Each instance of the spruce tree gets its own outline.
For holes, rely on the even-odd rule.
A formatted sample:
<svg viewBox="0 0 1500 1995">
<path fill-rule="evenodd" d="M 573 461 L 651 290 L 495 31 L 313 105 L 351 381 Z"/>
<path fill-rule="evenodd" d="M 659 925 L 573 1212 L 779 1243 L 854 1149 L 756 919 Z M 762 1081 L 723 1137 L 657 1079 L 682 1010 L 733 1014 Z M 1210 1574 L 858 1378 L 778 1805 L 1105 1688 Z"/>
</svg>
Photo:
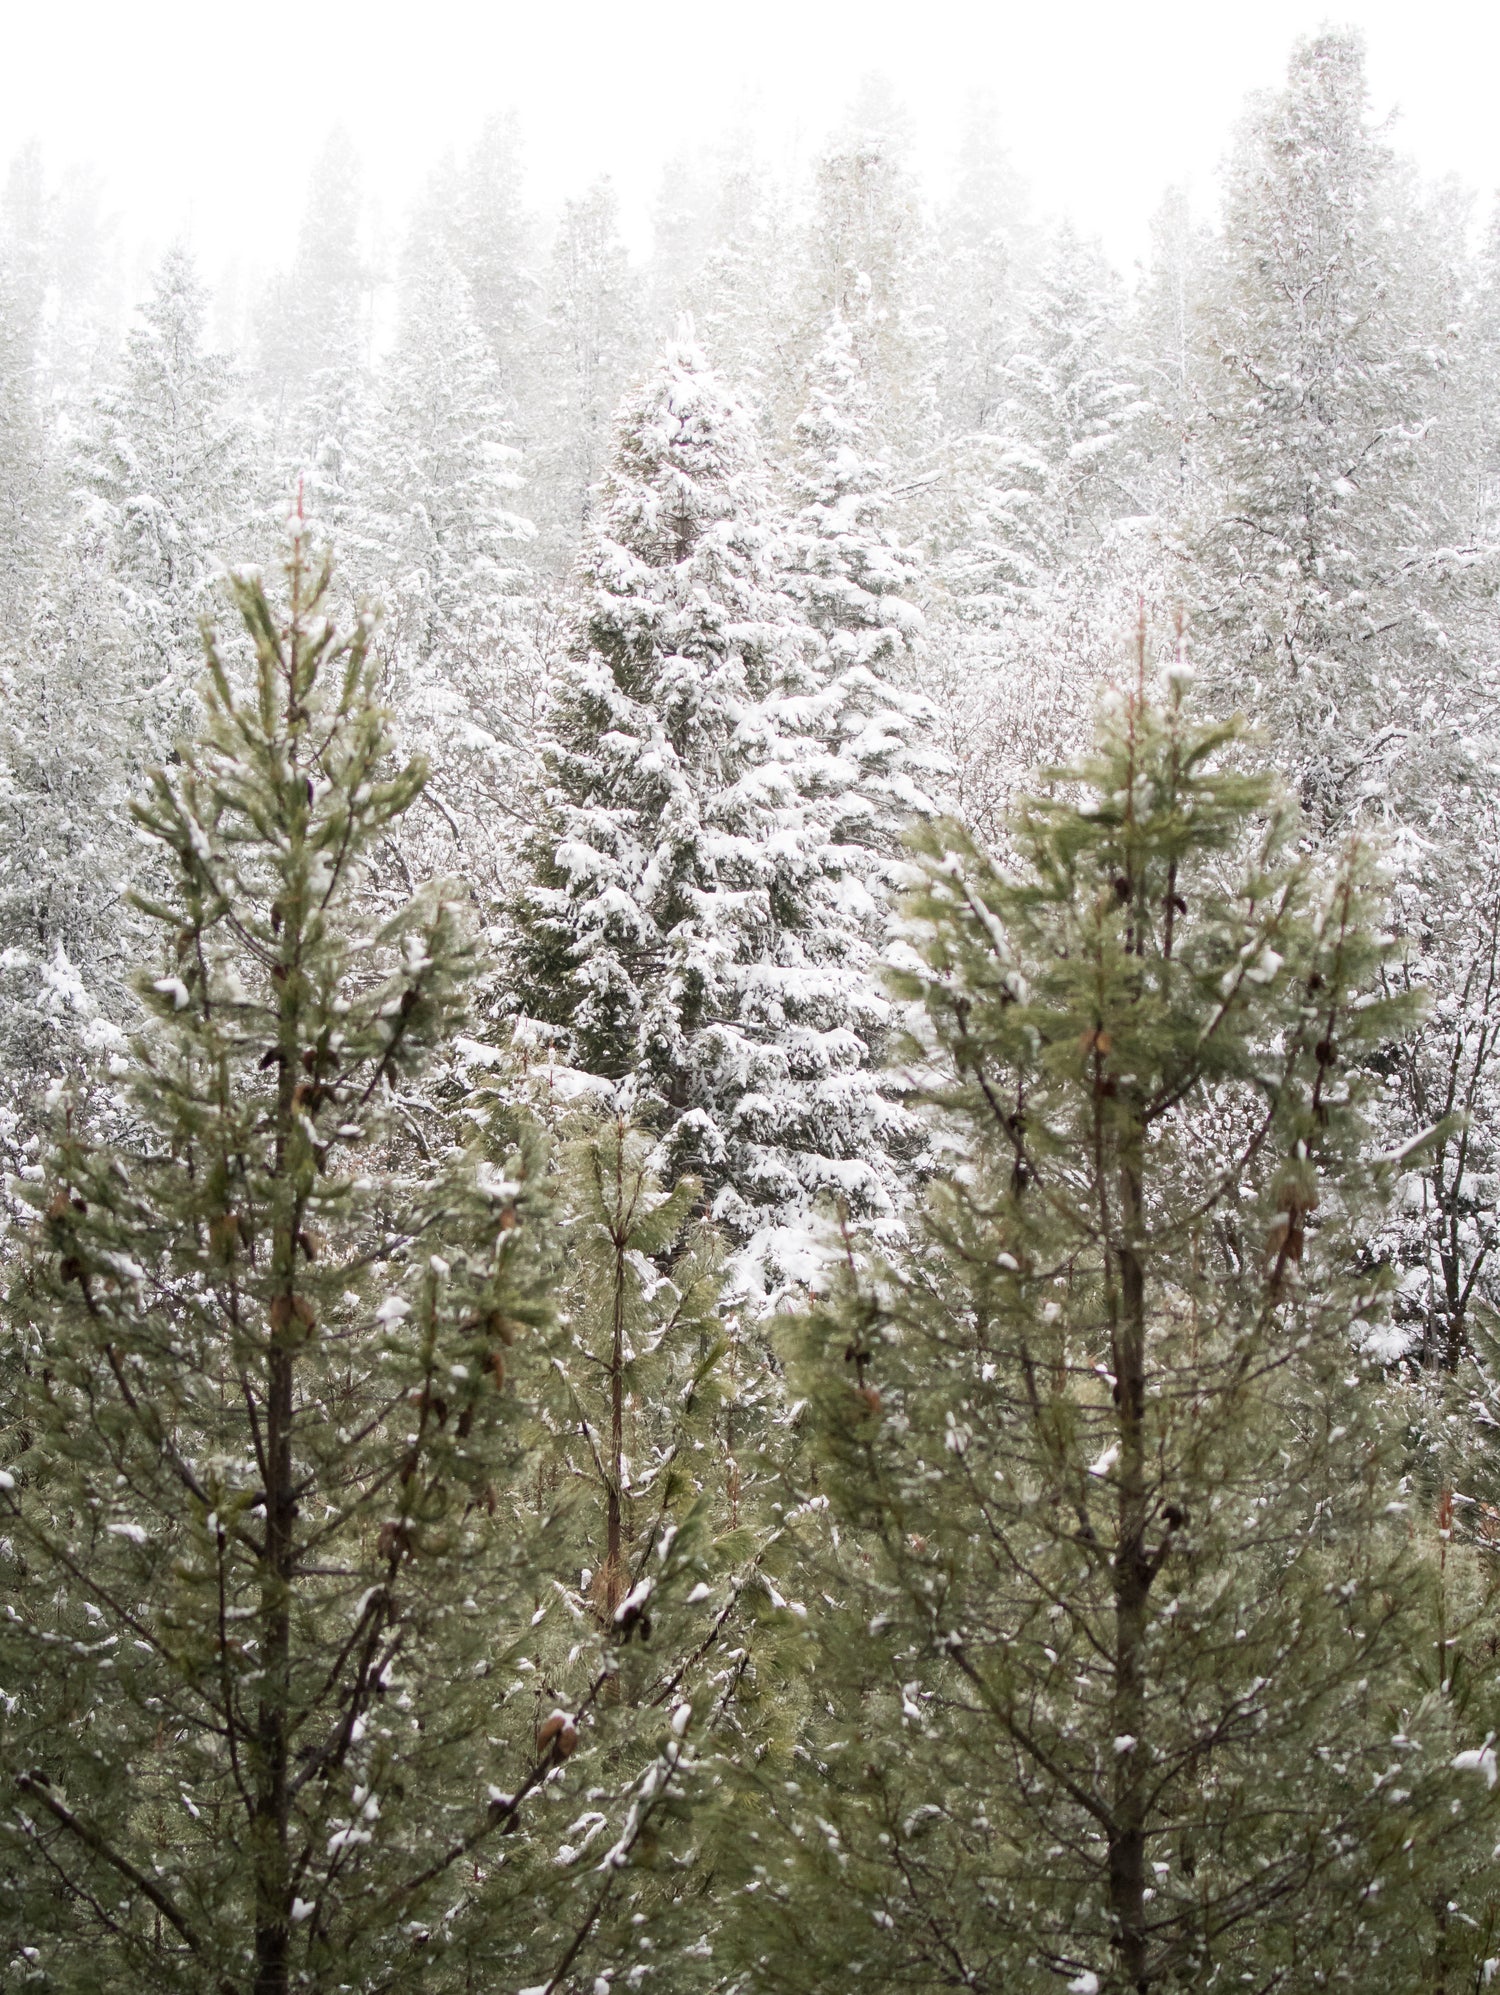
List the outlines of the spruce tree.
<svg viewBox="0 0 1500 1995">
<path fill-rule="evenodd" d="M 722 370 L 754 398 L 765 430 L 782 441 L 799 409 L 807 354 L 802 341 L 787 342 L 786 326 L 801 322 L 808 305 L 802 293 L 801 221 L 792 188 L 755 157 L 744 137 L 732 137 L 710 156 L 668 168 L 658 206 L 653 289 L 656 322 L 668 325 L 686 311 Z"/>
<path fill-rule="evenodd" d="M 523 160 L 513 117 L 490 117 L 462 165 L 457 178 L 456 200 L 446 217 L 453 257 L 466 281 L 475 319 L 491 348 L 505 394 L 514 403 L 526 406 L 535 391 L 541 298 L 535 267 L 534 223 L 522 204 Z"/>
<path fill-rule="evenodd" d="M 1485 506 L 1488 396 L 1469 385 L 1486 372 L 1483 283 L 1470 310 L 1462 299 L 1463 231 L 1441 196 L 1423 196 L 1371 117 L 1362 42 L 1354 34 L 1326 32 L 1296 47 L 1284 90 L 1253 107 L 1234 159 L 1222 246 L 1207 285 L 1211 366 L 1203 370 L 1205 507 L 1190 536 L 1201 633 L 1225 701 L 1242 699 L 1267 730 L 1324 836 L 1364 818 L 1392 827 L 1404 978 L 1432 993 L 1430 1017 L 1397 1066 L 1402 1086 L 1386 1117 L 1386 1140 L 1395 1148 L 1450 1104 L 1467 1123 L 1414 1167 L 1391 1236 L 1401 1263 L 1412 1347 L 1448 1371 L 1468 1365 L 1471 1299 L 1483 1309 L 1495 1205 L 1484 1164 L 1497 1138 L 1489 1058 L 1487 931 L 1495 832 L 1491 819 L 1493 526 Z"/>
<path fill-rule="evenodd" d="M 1097 540 L 1121 512 L 1135 510 L 1126 497 L 1134 430 L 1140 415 L 1140 393 L 1128 374 L 1122 336 L 1123 308 L 1121 288 L 1098 246 L 1082 239 L 1067 225 L 1060 228 L 1041 261 L 1007 372 L 1008 394 L 1005 421 L 1010 431 L 1045 467 L 1043 504 L 1050 555 L 1055 562 L 1081 543 Z"/>
<path fill-rule="evenodd" d="M 24 652 L 3 674 L 5 701 L 0 726 L 0 961 L 6 975 L 6 1002 L 0 1012 L 4 1094 L 33 1108 L 38 1088 L 55 1072 L 53 1033 L 30 1002 L 40 966 L 70 964 L 84 972 L 92 1003 L 118 1019 L 129 1007 L 127 984 L 139 924 L 122 899 L 133 833 L 129 812 L 136 706 L 128 652 L 97 546 L 86 535 L 65 535 L 52 551 L 50 572 L 25 632 Z"/>
<path fill-rule="evenodd" d="M 397 341 L 382 380 L 371 438 L 368 476 L 391 663 L 390 691 L 406 742 L 427 756 L 431 770 L 424 809 L 406 830 L 406 847 L 419 875 L 454 869 L 491 894 L 516 841 L 506 836 L 534 747 L 523 732 L 533 661 L 525 622 L 533 586 L 529 556 L 536 529 L 517 509 L 521 476 L 514 422 L 488 342 L 477 323 L 466 283 L 442 250 L 419 235 L 410 245 L 404 270 Z"/>
<path fill-rule="evenodd" d="M 326 616 L 328 573 L 312 574 L 295 543 L 281 612 L 252 574 L 233 582 L 250 659 L 210 650 L 206 732 L 154 778 L 138 821 L 169 862 L 170 883 L 141 906 L 162 937 L 160 961 L 139 979 L 143 1016 L 108 1139 L 85 1101 L 65 1100 L 35 1199 L 35 1256 L 20 1291 L 4 1418 L 3 1871 L 0 1905 L 13 1966 L 59 1990 L 131 1985 L 217 1994 L 461 1982 L 460 1960 L 514 1959 L 537 1921 L 525 1853 L 539 1806 L 544 1880 L 556 1845 L 546 1814 L 608 1671 L 549 1717 L 563 1674 L 506 1675 L 549 1606 L 548 1518 L 533 1503 L 529 1427 L 506 1379 L 545 1313 L 538 1294 L 540 1172 L 526 1147 L 459 1152 L 428 1169 L 406 1144 L 394 1097 L 454 1028 L 471 959 L 451 896 L 438 889 L 394 906 L 373 891 L 369 857 L 420 789 L 421 765 L 394 766 L 374 687 L 370 619 L 339 635 Z"/>
<path fill-rule="evenodd" d="M 590 514 L 592 491 L 610 453 L 612 422 L 629 378 L 641 355 L 639 289 L 619 232 L 617 199 L 606 179 L 580 199 L 566 202 L 554 241 L 546 281 L 545 364 L 533 411 L 531 442 L 536 454 L 535 478 L 543 546 L 556 569 L 565 572 L 572 565 L 581 528 Z"/>
<path fill-rule="evenodd" d="M 1368 796 L 1399 795 L 1408 737 L 1390 718 L 1440 685 L 1467 650 L 1458 629 L 1473 559 L 1453 559 L 1467 528 L 1454 519 L 1454 491 L 1430 475 L 1449 412 L 1441 391 L 1449 314 L 1442 286 L 1430 283 L 1424 239 L 1436 226 L 1370 117 L 1362 40 L 1354 33 L 1328 31 L 1296 46 L 1284 90 L 1252 107 L 1232 163 L 1218 266 L 1209 285 L 1207 398 L 1205 511 L 1194 532 L 1201 639 L 1228 694 L 1270 725 L 1316 820 L 1341 825 Z"/>
<path fill-rule="evenodd" d="M 258 369 L 269 407 L 273 438 L 283 450 L 290 442 L 294 454 L 303 428 L 302 405 L 324 376 L 349 376 L 368 362 L 372 276 L 362 244 L 363 176 L 360 158 L 346 129 L 335 125 L 312 167 L 292 267 L 274 278 L 256 315 Z"/>
<path fill-rule="evenodd" d="M 867 1216 L 891 1215 L 895 1192 L 890 1153 L 910 1136 L 905 1118 L 884 1100 L 870 1058 L 888 1015 L 866 972 L 881 913 L 871 890 L 871 828 L 885 812 L 865 791 L 861 768 L 827 740 L 816 643 L 780 590 L 761 459 L 746 415 L 693 346 L 678 341 L 621 422 L 615 461 L 601 489 L 584 579 L 589 593 L 577 658 L 560 685 L 550 750 L 554 796 L 533 853 L 534 883 L 518 896 L 515 1001 L 521 1012 L 561 1030 L 565 1058 L 578 1069 L 636 1086 L 641 1109 L 662 1125 L 668 1181 L 687 1171 L 702 1178 L 717 1215 L 742 1245 L 759 1236 L 766 1255 L 801 1252 L 781 1230 L 802 1228 L 819 1193 L 840 1194 Z"/>
<path fill-rule="evenodd" d="M 932 422 L 938 342 L 925 312 L 928 243 L 908 155 L 905 120 L 881 83 L 870 78 L 859 94 L 845 128 L 815 165 L 812 215 L 805 257 L 807 296 L 801 342 L 803 354 L 814 357 L 829 317 L 839 315 L 848 326 L 882 431 L 903 461 L 924 449 Z"/>
<path fill-rule="evenodd" d="M 0 606 L 8 631 L 25 618 L 35 592 L 49 498 L 45 469 L 40 370 L 41 298 L 25 240 L 16 241 L 9 230 L 0 235 L 0 502 L 4 523 L 0 531 Z"/>
<path fill-rule="evenodd" d="M 248 470 L 243 426 L 232 405 L 230 369 L 223 357 L 206 350 L 204 334 L 208 297 L 187 251 L 179 245 L 169 250 L 153 277 L 152 290 L 127 338 L 119 375 L 97 398 L 79 447 L 79 468 L 89 528 L 101 539 L 139 700 L 129 719 L 142 758 L 165 756 L 191 714 L 192 685 L 199 667 L 198 622 L 217 568 L 248 511 Z"/>
<path fill-rule="evenodd" d="M 1129 364 L 1141 385 L 1145 411 L 1136 435 L 1143 454 L 1141 493 L 1150 508 L 1170 529 L 1182 526 L 1202 477 L 1203 414 L 1209 383 L 1202 322 L 1211 240 L 1208 230 L 1194 219 L 1185 189 L 1171 189 L 1151 223 L 1151 252 L 1144 283 L 1128 328 Z"/>
<path fill-rule="evenodd" d="M 1487 1686 L 1468 1704 L 1449 1668 L 1430 1541 L 1390 1465 L 1377 1355 L 1388 1273 L 1365 1256 L 1369 1202 L 1395 1167 L 1368 1157 L 1364 1070 L 1407 1013 L 1378 996 L 1380 889 L 1361 850 L 1315 866 L 1271 781 L 1236 770 L 1236 729 L 1194 721 L 1177 685 L 1162 706 L 1138 693 L 1105 703 L 1096 753 L 1018 811 L 1008 869 L 951 826 L 922 833 L 907 994 L 924 1008 L 919 1060 L 958 1161 L 935 1185 L 911 1254 L 848 1278 L 790 1330 L 816 1414 L 811 1455 L 840 1530 L 807 1548 L 827 1563 L 810 1634 L 814 1727 L 768 1802 L 794 1840 L 753 1853 L 745 1949 L 766 1987 L 821 1989 L 836 1969 L 885 1986 L 1138 1991 L 1214 1983 L 1314 1988 L 1351 1976 L 1409 1988 L 1480 1965 L 1493 1808 L 1481 1763 Z"/>
<path fill-rule="evenodd" d="M 809 626 L 825 640 L 833 673 L 857 667 L 897 685 L 913 680 L 922 620 L 915 603 L 919 567 L 884 519 L 892 508 L 890 453 L 882 446 L 850 326 L 836 313 L 831 319 L 809 375 L 806 405 L 795 426 L 792 477 L 793 514 L 786 540 L 787 585 Z"/>
<path fill-rule="evenodd" d="M 976 93 L 968 105 L 958 148 L 954 189 L 939 216 L 938 236 L 941 258 L 936 276 L 942 299 L 940 318 L 946 334 L 940 377 L 940 409 L 949 433 L 965 435 L 992 430 L 1005 397 L 1005 377 L 1029 246 L 1025 192 L 1011 158 L 998 140 L 998 110 L 992 98 Z"/>
</svg>

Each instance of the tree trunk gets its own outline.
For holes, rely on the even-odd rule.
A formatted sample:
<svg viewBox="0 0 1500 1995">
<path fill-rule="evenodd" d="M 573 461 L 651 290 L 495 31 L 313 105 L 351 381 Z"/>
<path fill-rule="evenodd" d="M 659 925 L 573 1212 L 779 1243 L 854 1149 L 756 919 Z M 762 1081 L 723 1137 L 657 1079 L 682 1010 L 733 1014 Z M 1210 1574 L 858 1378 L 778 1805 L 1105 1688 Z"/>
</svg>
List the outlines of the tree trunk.
<svg viewBox="0 0 1500 1995">
<path fill-rule="evenodd" d="M 1120 1447 L 1116 1546 L 1113 1567 L 1115 1638 L 1113 1702 L 1115 1769 L 1108 1848 L 1109 1892 L 1113 1942 L 1121 1987 L 1134 1995 L 1149 1988 L 1146 1925 L 1146 1762 L 1144 1668 L 1150 1567 L 1146 1548 L 1147 1500 L 1144 1427 L 1146 1342 L 1144 1273 L 1138 1250 L 1142 1213 L 1140 1175 L 1129 1166 L 1121 1172 L 1124 1243 L 1116 1255 L 1121 1305 L 1115 1352 Z"/>
<path fill-rule="evenodd" d="M 266 1416 L 267 1489 L 266 1496 L 266 1562 L 262 1593 L 261 1633 L 264 1673 L 258 1715 L 258 1774 L 256 1794 L 255 1995 L 285 1995 L 289 1987 L 288 1732 L 290 1681 L 290 1589 L 295 1504 L 291 1435 L 293 1404 L 293 1359 L 284 1342 L 291 1328 L 272 1332 Z"/>
<path fill-rule="evenodd" d="M 624 1594 L 623 1511 L 623 1424 L 624 1310 L 626 1287 L 625 1249 L 621 1235 L 616 1237 L 615 1252 L 610 1379 L 611 1430 L 607 1480 L 607 1508 L 604 1604 L 607 1621 L 611 1622 Z"/>
<path fill-rule="evenodd" d="M 260 1622 L 263 1674 L 257 1721 L 255 1929 L 255 1995 L 288 1995 L 291 1893 L 289 1856 L 291 1676 L 291 1594 L 295 1554 L 296 1485 L 293 1445 L 295 1351 L 304 1329 L 295 1304 L 301 1200 L 294 1183 L 285 1185 L 286 1205 L 271 1235 L 271 1265 L 275 1294 L 268 1312 L 267 1395 L 265 1412 L 266 1532 Z M 306 909 L 286 895 L 280 976 L 279 1067 L 275 1172 L 284 1184 L 298 1121 L 298 1083 L 301 1073 L 301 938 Z M 291 832 L 294 861 L 299 860 L 305 822 L 299 782 Z"/>
</svg>

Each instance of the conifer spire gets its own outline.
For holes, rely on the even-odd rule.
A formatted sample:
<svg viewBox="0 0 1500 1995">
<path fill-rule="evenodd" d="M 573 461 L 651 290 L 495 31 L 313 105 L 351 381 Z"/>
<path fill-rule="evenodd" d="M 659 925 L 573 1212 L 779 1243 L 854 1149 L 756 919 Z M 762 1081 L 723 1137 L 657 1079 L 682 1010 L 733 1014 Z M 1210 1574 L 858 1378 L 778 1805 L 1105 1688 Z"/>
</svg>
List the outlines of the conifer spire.
<svg viewBox="0 0 1500 1995">
<path fill-rule="evenodd" d="M 888 1147 L 906 1139 L 903 1118 L 883 1101 L 870 1065 L 887 1014 L 866 973 L 881 919 L 869 872 L 871 799 L 861 769 L 838 742 L 839 695 L 830 696 L 817 635 L 795 615 L 780 582 L 778 535 L 749 417 L 694 345 L 674 342 L 621 419 L 614 460 L 601 489 L 584 569 L 587 609 L 553 724 L 553 816 L 534 853 L 536 883 L 518 901 L 519 1008 L 562 1029 L 574 1065 L 617 1081 L 631 1077 L 663 1133 L 668 1177 L 690 1171 L 704 1179 L 715 1212 L 742 1243 L 804 1224 L 819 1193 L 837 1193 L 870 1217 L 892 1211 Z M 890 776 L 891 744 L 871 725 L 865 741 Z"/>
</svg>

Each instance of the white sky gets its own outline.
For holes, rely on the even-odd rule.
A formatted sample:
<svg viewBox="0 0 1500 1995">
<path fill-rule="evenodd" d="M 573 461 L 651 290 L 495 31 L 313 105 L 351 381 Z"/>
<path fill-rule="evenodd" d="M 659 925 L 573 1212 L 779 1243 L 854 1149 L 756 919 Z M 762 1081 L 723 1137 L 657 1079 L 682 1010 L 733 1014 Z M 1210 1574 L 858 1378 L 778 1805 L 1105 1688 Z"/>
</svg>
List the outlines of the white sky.
<svg viewBox="0 0 1500 1995">
<path fill-rule="evenodd" d="M 862 73 L 883 70 L 911 108 L 924 170 L 941 177 L 971 89 L 993 92 L 1007 140 L 1043 211 L 1068 211 L 1126 264 L 1143 248 L 1145 220 L 1170 182 L 1187 182 L 1204 204 L 1246 92 L 1279 80 L 1292 39 L 1329 19 L 1364 27 L 1377 108 L 1398 110 L 1397 138 L 1431 176 L 1453 172 L 1487 199 L 1500 183 L 1500 5 L 1494 0 L 1244 0 L 1076 0 L 644 0 L 264 0 L 255 7 L 195 0 L 8 0 L 0 65 L 0 160 L 31 136 L 41 139 L 50 169 L 87 162 L 101 169 L 130 239 L 157 243 L 185 228 L 211 261 L 281 262 L 296 228 L 308 163 L 333 120 L 343 120 L 365 153 L 372 192 L 395 211 L 444 147 L 465 142 L 489 111 L 515 106 L 528 132 L 536 196 L 542 205 L 612 172 L 640 247 L 663 161 L 749 111 L 777 142 L 812 142 L 837 120 Z"/>
</svg>

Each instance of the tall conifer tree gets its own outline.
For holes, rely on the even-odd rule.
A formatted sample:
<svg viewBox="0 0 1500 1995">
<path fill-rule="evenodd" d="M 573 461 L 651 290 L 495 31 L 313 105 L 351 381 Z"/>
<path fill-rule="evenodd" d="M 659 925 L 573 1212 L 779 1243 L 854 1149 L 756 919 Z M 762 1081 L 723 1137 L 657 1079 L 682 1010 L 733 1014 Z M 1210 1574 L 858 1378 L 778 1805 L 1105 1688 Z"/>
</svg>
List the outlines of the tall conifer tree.
<svg viewBox="0 0 1500 1995">
<path fill-rule="evenodd" d="M 574 1065 L 635 1087 L 666 1130 L 670 1178 L 688 1170 L 703 1178 L 718 1214 L 740 1241 L 802 1221 L 818 1192 L 838 1193 L 872 1216 L 892 1210 L 888 1146 L 904 1140 L 904 1119 L 884 1103 L 870 1058 L 888 1014 L 868 978 L 870 923 L 880 916 L 869 885 L 870 802 L 860 788 L 862 772 L 825 740 L 816 641 L 779 591 L 761 459 L 746 415 L 693 346 L 678 341 L 623 420 L 592 532 L 580 653 L 560 689 L 553 750 L 555 805 L 536 852 L 536 884 L 519 901 L 520 1009 L 561 1027 Z"/>
<path fill-rule="evenodd" d="M 199 621 L 221 561 L 248 510 L 248 467 L 244 429 L 232 404 L 229 364 L 205 345 L 206 294 L 187 249 L 176 245 L 163 258 L 136 324 L 126 337 L 124 363 L 116 380 L 98 396 L 81 448 L 80 472 L 91 526 L 101 539 L 139 701 L 130 719 L 148 755 L 165 756 L 192 713 L 191 691 L 200 663 Z"/>
<path fill-rule="evenodd" d="M 550 1723 L 536 1701 L 544 1675 L 506 1684 L 503 1665 L 533 1641 L 548 1522 L 529 1499 L 525 1424 L 504 1385 L 514 1346 L 537 1326 L 538 1174 L 525 1152 L 469 1153 L 436 1170 L 408 1170 L 391 1096 L 453 1029 L 470 960 L 452 901 L 439 891 L 385 910 L 370 895 L 369 856 L 420 788 L 421 765 L 394 766 L 374 688 L 368 619 L 340 637 L 324 615 L 327 587 L 296 545 L 282 614 L 252 578 L 234 584 L 253 657 L 246 670 L 211 652 L 207 732 L 154 781 L 139 822 L 170 859 L 170 884 L 142 909 L 163 934 L 162 959 L 139 983 L 147 1017 L 128 1064 L 125 1133 L 102 1141 L 80 1103 L 65 1106 L 37 1196 L 36 1258 L 24 1298 L 24 1362 L 8 1371 L 3 1733 L 6 1937 L 60 1990 L 127 1984 L 225 1995 L 443 1980 L 519 1938 L 505 1907 L 539 1789 L 555 1786 L 607 1671 Z"/>
<path fill-rule="evenodd" d="M 1163 708 L 1138 695 L 1105 705 L 1096 753 L 1013 820 L 1014 869 L 1004 871 L 951 826 L 924 835 L 909 992 L 926 1008 L 925 1071 L 961 1145 L 959 1164 L 935 1185 L 915 1252 L 848 1284 L 800 1325 L 801 1377 L 817 1404 L 817 1475 L 840 1523 L 814 1624 L 815 1737 L 774 1806 L 797 1840 L 757 1858 L 746 1915 L 759 1938 L 778 1920 L 765 1986 L 821 1989 L 838 1963 L 873 1983 L 1130 1994 L 1234 1978 L 1258 1986 L 1324 1986 L 1356 1963 L 1385 1986 L 1419 1986 L 1482 1955 L 1486 1885 L 1474 1863 L 1494 1821 L 1480 1759 L 1488 1688 L 1469 1704 L 1448 1674 L 1441 1608 L 1383 1432 L 1374 1331 L 1388 1276 L 1363 1258 L 1367 1199 L 1390 1169 L 1368 1163 L 1361 1070 L 1404 1015 L 1373 991 L 1383 954 L 1377 892 L 1359 850 L 1321 872 L 1298 850 L 1297 821 L 1267 780 L 1232 770 L 1234 731 L 1191 720 L 1177 689 Z"/>
</svg>

